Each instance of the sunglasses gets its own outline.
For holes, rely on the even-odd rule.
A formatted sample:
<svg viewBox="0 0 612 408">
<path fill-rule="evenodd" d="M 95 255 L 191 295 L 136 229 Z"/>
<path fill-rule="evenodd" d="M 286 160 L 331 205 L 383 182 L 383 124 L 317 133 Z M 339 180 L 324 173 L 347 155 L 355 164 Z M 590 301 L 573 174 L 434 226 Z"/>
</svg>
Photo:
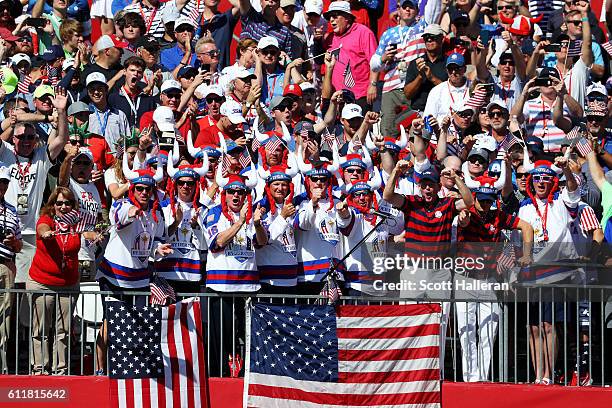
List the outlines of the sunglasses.
<svg viewBox="0 0 612 408">
<path fill-rule="evenodd" d="M 515 7 L 511 5 L 498 5 L 497 9 L 500 10 L 513 10 Z"/>
<path fill-rule="evenodd" d="M 238 195 L 242 196 L 246 194 L 246 191 L 244 190 L 234 189 L 230 189 L 226 191 L 227 194 L 232 195 Z"/>
<path fill-rule="evenodd" d="M 78 166 L 87 166 L 91 165 L 92 161 L 80 160 L 79 161 L 75 161 L 74 164 Z"/>
<path fill-rule="evenodd" d="M 423 38 L 424 41 L 427 42 L 432 42 L 437 41 L 442 37 L 440 36 L 424 35 Z"/>
<path fill-rule="evenodd" d="M 62 200 L 57 200 L 55 203 L 55 205 L 59 207 L 66 206 L 73 206 L 73 202 L 68 200 L 60 201 Z"/>
<path fill-rule="evenodd" d="M 534 175 L 533 177 L 533 181 L 539 183 L 548 183 L 552 181 L 552 177 L 551 176 L 541 175 Z"/>
<path fill-rule="evenodd" d="M 567 48 L 569 47 L 569 43 L 571 42 L 567 41 L 563 41 L 561 42 L 560 43 L 561 47 L 563 48 Z"/>
<path fill-rule="evenodd" d="M 268 48 L 266 49 L 262 49 L 261 52 L 264 55 L 273 55 L 273 56 L 277 54 L 278 52 L 278 50 L 273 48 Z"/>
<path fill-rule="evenodd" d="M 479 113 L 480 114 L 487 114 L 487 110 L 486 107 L 482 107 L 484 108 L 480 108 Z"/>
<path fill-rule="evenodd" d="M 473 113 L 471 113 L 468 109 L 467 111 L 457 112 L 457 115 L 461 117 L 462 118 L 468 118 L 472 117 Z"/>
<path fill-rule="evenodd" d="M 358 173 L 362 173 L 363 171 L 362 169 L 358 168 L 348 168 L 344 171 L 350 174 Z"/>
<path fill-rule="evenodd" d="M 15 135 L 13 136 L 19 140 L 29 141 L 30 140 L 34 140 L 36 139 L 36 135 L 34 134 L 27 133 L 29 134 L 27 134 L 23 133 L 25 134 Z"/>
<path fill-rule="evenodd" d="M 179 93 L 169 93 L 171 94 L 166 94 L 166 97 L 170 99 L 179 99 L 181 98 L 181 94 Z"/>
<path fill-rule="evenodd" d="M 475 156 L 468 159 L 470 163 L 475 164 L 485 165 L 486 161 L 485 159 L 477 156 Z"/>
<path fill-rule="evenodd" d="M 213 50 L 204 52 L 200 53 L 203 54 L 207 55 L 212 58 L 214 58 L 220 55 L 220 51 L 218 50 Z"/>
<path fill-rule="evenodd" d="M 515 66 L 515 64 L 513 60 L 505 59 L 507 60 L 504 60 L 500 61 L 498 65 L 504 65 Z"/>
<path fill-rule="evenodd" d="M 148 186 L 135 186 L 135 189 L 136 191 L 141 193 L 144 192 L 150 193 L 152 191 L 152 187 Z"/>
<path fill-rule="evenodd" d="M 175 32 L 179 33 L 184 32 L 194 32 L 194 28 L 188 25 L 181 25 L 180 27 L 176 28 L 175 27 Z"/>
<path fill-rule="evenodd" d="M 460 71 L 466 68 L 464 67 L 453 64 L 448 66 L 447 67 L 447 71 L 450 72 L 455 72 Z"/>
<path fill-rule="evenodd" d="M 522 172 L 517 172 L 516 174 L 516 178 L 518 179 L 522 179 L 527 177 L 528 175 L 528 173 Z"/>
<path fill-rule="evenodd" d="M 315 183 L 324 183 L 328 181 L 328 178 L 326 177 L 318 177 L 314 176 L 316 177 L 310 177 L 311 181 Z"/>
<path fill-rule="evenodd" d="M 371 192 L 365 191 L 359 191 L 361 192 L 356 192 L 352 194 L 352 196 L 357 197 L 366 197 L 372 194 Z"/>
<path fill-rule="evenodd" d="M 503 117 L 505 116 L 505 113 L 501 111 L 491 111 L 493 112 L 489 112 L 488 115 L 490 118 Z"/>
<path fill-rule="evenodd" d="M 570 20 L 572 21 L 567 21 L 567 23 L 574 24 L 576 26 L 581 26 L 582 22 L 579 20 Z"/>
<path fill-rule="evenodd" d="M 20 37 L 15 41 L 20 42 L 30 42 L 32 41 L 31 38 L 27 37 Z"/>
<path fill-rule="evenodd" d="M 191 187 L 195 186 L 195 181 L 182 180 L 178 180 L 176 184 L 179 186 L 182 186 Z"/>
<path fill-rule="evenodd" d="M 608 97 L 605 95 L 595 95 L 591 96 L 587 96 L 587 101 L 593 101 L 606 102 L 608 101 Z"/>
<path fill-rule="evenodd" d="M 447 171 L 443 171 L 441 174 L 441 176 L 448 178 L 451 178 L 451 173 Z M 462 175 L 462 171 L 460 170 L 455 170 L 455 174 L 460 176 Z"/>
<path fill-rule="evenodd" d="M 284 105 L 280 105 L 274 108 L 274 110 L 278 110 L 282 112 L 286 111 L 291 109 L 291 106 L 282 104 Z"/>
<path fill-rule="evenodd" d="M 220 104 L 223 102 L 224 98 L 220 96 L 209 96 L 207 97 L 206 98 L 206 102 L 209 104 L 216 102 Z"/>
<path fill-rule="evenodd" d="M 599 122 L 606 118 L 604 117 L 606 116 L 588 115 L 586 118 L 588 122 Z"/>
</svg>

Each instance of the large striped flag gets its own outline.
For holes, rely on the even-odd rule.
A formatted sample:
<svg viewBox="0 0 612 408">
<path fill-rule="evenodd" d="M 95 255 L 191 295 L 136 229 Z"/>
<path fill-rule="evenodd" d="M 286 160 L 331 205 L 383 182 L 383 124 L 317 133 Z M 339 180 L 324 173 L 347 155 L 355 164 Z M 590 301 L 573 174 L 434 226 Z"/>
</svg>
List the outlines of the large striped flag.
<svg viewBox="0 0 612 408">
<path fill-rule="evenodd" d="M 257 303 L 248 308 L 247 352 L 244 407 L 307 408 L 354 407 L 440 407 L 439 335 L 440 331 L 440 304 L 371 306 L 349 305 L 334 307 L 327 305 L 277 305 Z"/>
<path fill-rule="evenodd" d="M 111 403 L 120 408 L 141 407 L 192 408 L 209 407 L 206 378 L 200 301 L 188 299 L 166 307 L 131 306 L 119 301 L 107 302 L 107 313 L 109 336 L 109 373 L 111 385 Z"/>
</svg>

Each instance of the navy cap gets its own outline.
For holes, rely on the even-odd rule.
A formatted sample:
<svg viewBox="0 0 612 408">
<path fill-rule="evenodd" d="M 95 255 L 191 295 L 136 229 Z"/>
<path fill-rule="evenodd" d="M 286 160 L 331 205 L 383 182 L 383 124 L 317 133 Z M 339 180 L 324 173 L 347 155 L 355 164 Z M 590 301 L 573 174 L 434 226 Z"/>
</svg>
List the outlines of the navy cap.
<svg viewBox="0 0 612 408">
<path fill-rule="evenodd" d="M 177 78 L 181 78 L 189 76 L 190 72 L 194 76 L 198 74 L 198 69 L 192 66 L 187 65 L 189 66 L 184 66 L 180 68 L 177 74 Z"/>
<path fill-rule="evenodd" d="M 419 181 L 430 180 L 434 182 L 439 183 L 440 181 L 440 177 L 437 171 L 433 168 L 430 168 L 420 173 L 419 177 Z"/>
<path fill-rule="evenodd" d="M 479 200 L 488 200 L 495 201 L 497 198 L 497 190 L 493 188 L 485 187 L 482 187 L 475 189 L 476 197 Z"/>
<path fill-rule="evenodd" d="M 152 37 L 146 36 L 144 36 L 139 38 L 136 42 L 135 46 L 139 48 L 142 47 L 146 49 L 146 50 L 155 52 L 160 50 L 160 46 L 159 42 Z"/>
<path fill-rule="evenodd" d="M 468 14 L 467 13 L 463 11 L 458 9 L 455 9 L 451 11 L 450 16 L 451 22 L 454 22 L 462 20 L 466 20 L 469 22 L 470 19 Z"/>
<path fill-rule="evenodd" d="M 553 77 L 557 79 L 560 79 L 560 75 L 558 70 L 556 68 L 552 67 L 543 67 L 539 72 L 537 76 L 539 78 L 548 78 Z"/>
<path fill-rule="evenodd" d="M 525 141 L 528 148 L 534 152 L 542 153 L 544 150 L 544 145 L 543 141 L 539 137 L 533 136 L 528 136 Z"/>
<path fill-rule="evenodd" d="M 65 54 L 63 48 L 59 45 L 53 45 L 45 51 L 42 55 L 42 59 L 47 62 L 50 62 L 56 60 L 60 58 L 64 58 Z"/>
<path fill-rule="evenodd" d="M 452 64 L 457 65 L 461 67 L 465 66 L 465 60 L 463 56 L 459 53 L 452 53 L 447 57 L 446 64 L 447 67 Z"/>
</svg>

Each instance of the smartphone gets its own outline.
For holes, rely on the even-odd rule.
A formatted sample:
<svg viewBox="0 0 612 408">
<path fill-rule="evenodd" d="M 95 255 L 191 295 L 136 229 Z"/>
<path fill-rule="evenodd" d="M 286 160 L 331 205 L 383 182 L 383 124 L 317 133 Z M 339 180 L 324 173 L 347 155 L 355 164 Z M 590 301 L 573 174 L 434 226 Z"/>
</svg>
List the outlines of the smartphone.
<svg viewBox="0 0 612 408">
<path fill-rule="evenodd" d="M 47 19 L 45 18 L 36 18 L 30 17 L 26 19 L 25 24 L 32 27 L 37 28 L 43 28 L 47 23 Z"/>
<path fill-rule="evenodd" d="M 551 80 L 548 78 L 536 78 L 534 82 L 534 86 L 542 86 L 546 87 L 551 86 Z"/>
<path fill-rule="evenodd" d="M 556 43 L 554 44 L 549 44 L 544 46 L 544 50 L 547 52 L 560 52 L 561 50 L 561 44 L 556 44 Z"/>
<path fill-rule="evenodd" d="M 388 45 L 388 49 L 390 50 L 394 50 L 397 49 L 397 43 L 392 43 Z"/>
<path fill-rule="evenodd" d="M 210 70 L 210 64 L 201 64 L 199 68 L 199 72 L 209 72 Z"/>
<path fill-rule="evenodd" d="M 480 32 L 480 37 L 482 44 L 486 47 L 488 46 L 490 39 L 491 31 L 486 29 L 482 29 Z"/>
<path fill-rule="evenodd" d="M 486 84 L 481 84 L 481 87 L 486 90 L 485 91 L 487 95 L 492 95 L 494 92 L 494 86 L 496 86 L 492 83 L 484 83 Z"/>
</svg>

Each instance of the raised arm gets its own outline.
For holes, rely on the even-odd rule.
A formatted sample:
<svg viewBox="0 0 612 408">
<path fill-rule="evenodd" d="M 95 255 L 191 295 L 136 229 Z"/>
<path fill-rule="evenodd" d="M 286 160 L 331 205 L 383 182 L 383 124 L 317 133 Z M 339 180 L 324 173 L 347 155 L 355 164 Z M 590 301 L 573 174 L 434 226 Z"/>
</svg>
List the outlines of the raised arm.
<svg viewBox="0 0 612 408">
<path fill-rule="evenodd" d="M 411 165 L 410 161 L 401 160 L 397 162 L 395 167 L 391 173 L 389 178 L 387 181 L 383 194 L 383 199 L 389 203 L 396 208 L 400 208 L 404 206 L 405 200 L 404 196 L 395 192 L 395 187 L 397 182 L 399 178 Z"/>
<path fill-rule="evenodd" d="M 57 129 L 49 135 L 48 144 L 48 149 L 49 157 L 53 162 L 59 155 L 68 141 L 68 124 L 66 108 L 67 104 L 67 93 L 66 89 L 60 87 L 56 87 L 55 92 L 55 96 L 53 103 L 58 115 L 57 122 Z"/>
<path fill-rule="evenodd" d="M 583 32 L 582 37 L 581 58 L 584 63 L 587 67 L 591 67 L 593 63 L 592 40 L 592 29 L 590 25 L 588 15 L 590 7 L 589 3 L 585 2 L 580 2 L 575 6 L 577 10 L 581 12 L 582 32 Z"/>
</svg>

